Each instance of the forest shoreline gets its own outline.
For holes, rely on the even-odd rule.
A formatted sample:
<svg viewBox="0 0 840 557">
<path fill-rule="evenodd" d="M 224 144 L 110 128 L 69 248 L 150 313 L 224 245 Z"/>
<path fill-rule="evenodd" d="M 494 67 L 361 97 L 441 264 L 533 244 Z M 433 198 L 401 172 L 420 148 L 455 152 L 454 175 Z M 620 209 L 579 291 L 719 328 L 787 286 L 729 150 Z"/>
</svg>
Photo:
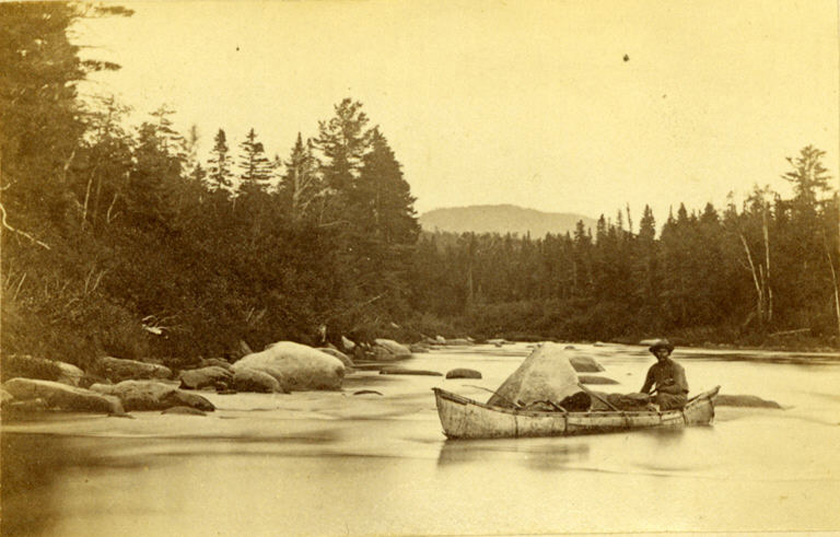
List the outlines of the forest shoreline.
<svg viewBox="0 0 840 557">
<path fill-rule="evenodd" d="M 629 207 L 598 219 L 593 228 L 580 220 L 572 230 L 535 237 L 511 234 L 428 232 L 420 227 L 411 186 L 384 129 L 369 118 L 361 101 L 346 97 L 327 110 L 311 138 L 298 134 L 286 157 L 271 156 L 254 127 L 238 139 L 218 128 L 210 152 L 201 154 L 196 133 L 179 133 L 173 111 L 164 106 L 131 125 L 131 108 L 114 98 L 85 99 L 78 92 L 80 82 L 99 71 L 119 69 L 105 60 L 83 60 L 71 27 L 87 17 L 131 17 L 131 11 L 117 6 L 83 9 L 77 4 L 53 3 L 7 3 L 0 6 L 0 29 L 16 30 L 2 48 L 9 65 L 3 89 L 7 114 L 1 132 L 0 341 L 4 354 L 30 355 L 90 367 L 101 357 L 195 361 L 209 357 L 240 358 L 242 341 L 256 349 L 283 340 L 314 346 L 338 343 L 342 335 L 368 346 L 377 337 L 409 344 L 429 335 L 519 340 L 584 339 L 601 342 L 666 336 L 678 345 L 823 352 L 840 347 L 840 196 L 824 163 L 827 153 L 809 144 L 787 159 L 780 176 L 793 196 L 757 186 L 741 203 L 733 197 L 722 207 L 693 208 L 673 199 L 673 212 L 657 221 L 647 203 L 637 222 Z"/>
</svg>

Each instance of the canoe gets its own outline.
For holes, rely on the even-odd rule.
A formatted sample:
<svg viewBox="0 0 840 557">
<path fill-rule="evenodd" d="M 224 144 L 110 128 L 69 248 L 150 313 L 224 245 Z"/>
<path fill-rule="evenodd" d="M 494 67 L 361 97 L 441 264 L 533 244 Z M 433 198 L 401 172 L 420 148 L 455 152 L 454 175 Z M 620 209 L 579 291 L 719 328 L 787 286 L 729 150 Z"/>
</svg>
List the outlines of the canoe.
<svg viewBox="0 0 840 557">
<path fill-rule="evenodd" d="M 599 411 L 585 412 L 531 411 L 492 406 L 434 387 L 438 413 L 445 435 L 451 439 L 506 438 L 564 436 L 603 433 L 655 428 L 678 428 L 697 425 L 710 425 L 714 417 L 714 398 L 721 387 L 717 386 L 690 399 L 682 410 L 656 411 Z"/>
</svg>

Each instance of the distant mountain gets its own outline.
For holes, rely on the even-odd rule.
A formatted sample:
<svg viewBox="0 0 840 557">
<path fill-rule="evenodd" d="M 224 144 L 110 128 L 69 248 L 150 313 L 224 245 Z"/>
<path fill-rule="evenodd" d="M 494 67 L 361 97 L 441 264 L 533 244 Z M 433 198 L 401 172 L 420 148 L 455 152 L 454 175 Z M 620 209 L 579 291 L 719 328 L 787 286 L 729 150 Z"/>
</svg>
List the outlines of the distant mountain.
<svg viewBox="0 0 840 557">
<path fill-rule="evenodd" d="M 531 238 L 542 238 L 548 233 L 561 234 L 573 232 L 578 221 L 583 221 L 585 226 L 594 230 L 596 223 L 594 219 L 582 215 L 570 213 L 551 213 L 506 204 L 502 205 L 480 205 L 461 207 L 434 209 L 419 216 L 419 221 L 423 229 L 430 232 L 441 231 L 460 233 L 465 232 L 474 232 L 479 233 L 496 232 L 501 234 L 515 233 L 521 236 L 530 231 Z"/>
</svg>

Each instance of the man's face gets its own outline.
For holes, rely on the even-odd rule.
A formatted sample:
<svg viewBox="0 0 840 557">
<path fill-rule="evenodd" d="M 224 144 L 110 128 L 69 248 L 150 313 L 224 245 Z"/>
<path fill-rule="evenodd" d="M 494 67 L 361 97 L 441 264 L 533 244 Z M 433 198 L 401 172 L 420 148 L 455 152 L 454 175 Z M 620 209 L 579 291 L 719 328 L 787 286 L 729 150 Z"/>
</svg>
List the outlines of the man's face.
<svg viewBox="0 0 840 557">
<path fill-rule="evenodd" d="M 669 351 L 665 348 L 657 348 L 654 352 L 654 354 L 658 361 L 663 361 L 668 358 L 669 354 Z"/>
</svg>

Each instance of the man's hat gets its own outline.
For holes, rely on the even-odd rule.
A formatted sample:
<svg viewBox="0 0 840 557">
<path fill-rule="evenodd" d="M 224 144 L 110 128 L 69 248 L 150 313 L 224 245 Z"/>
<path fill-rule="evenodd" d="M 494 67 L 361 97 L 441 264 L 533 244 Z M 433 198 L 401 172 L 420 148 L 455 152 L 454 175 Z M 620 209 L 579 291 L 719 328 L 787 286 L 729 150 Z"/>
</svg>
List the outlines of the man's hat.
<svg viewBox="0 0 840 557">
<path fill-rule="evenodd" d="M 652 344 L 649 348 L 650 353 L 655 353 L 657 349 L 663 348 L 667 349 L 669 354 L 673 352 L 674 348 L 673 344 L 672 344 L 666 339 L 659 339 Z"/>
</svg>

